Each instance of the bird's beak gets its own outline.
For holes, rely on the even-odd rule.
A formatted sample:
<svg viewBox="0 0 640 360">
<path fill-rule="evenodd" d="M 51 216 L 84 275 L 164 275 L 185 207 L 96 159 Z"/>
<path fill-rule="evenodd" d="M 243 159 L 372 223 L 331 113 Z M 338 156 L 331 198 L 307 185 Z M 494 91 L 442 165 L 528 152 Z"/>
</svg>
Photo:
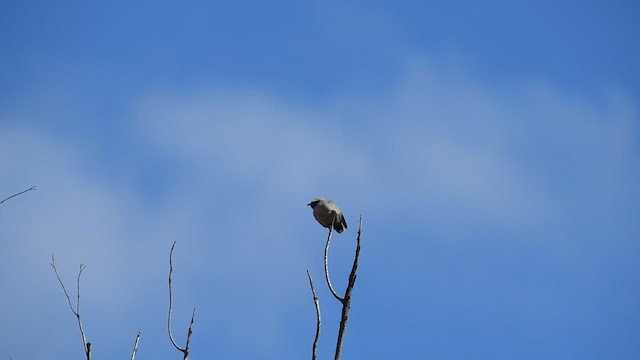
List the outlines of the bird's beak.
<svg viewBox="0 0 640 360">
<path fill-rule="evenodd" d="M 307 206 L 311 206 L 312 204 L 313 203 L 309 203 L 308 205 L 307 203 Z"/>
</svg>

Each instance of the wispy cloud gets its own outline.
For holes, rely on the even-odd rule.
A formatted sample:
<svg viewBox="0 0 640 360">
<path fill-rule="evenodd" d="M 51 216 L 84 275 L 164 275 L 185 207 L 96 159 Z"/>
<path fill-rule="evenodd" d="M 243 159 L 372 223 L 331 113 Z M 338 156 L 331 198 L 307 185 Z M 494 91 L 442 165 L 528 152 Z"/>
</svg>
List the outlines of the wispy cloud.
<svg viewBox="0 0 640 360">
<path fill-rule="evenodd" d="M 2 208 L 2 283 L 25 296 L 13 295 L 0 299 L 7 323 L 31 329 L 30 336 L 48 339 L 42 321 L 60 331 L 63 325 L 46 320 L 49 314 L 65 312 L 64 304 L 46 263 L 54 252 L 67 279 L 73 281 L 75 263 L 89 263 L 84 282 L 90 310 L 106 312 L 93 318 L 137 330 L 131 314 L 141 309 L 134 302 L 163 303 L 168 245 L 178 239 L 177 264 L 181 277 L 182 304 L 216 304 L 202 313 L 203 328 L 212 330 L 212 322 L 231 330 L 233 344 L 245 344 L 248 328 L 257 347 L 287 343 L 299 330 L 287 325 L 290 307 L 305 313 L 308 300 L 304 268 L 319 269 L 317 253 L 322 233 L 303 204 L 316 195 L 333 197 L 342 204 L 354 229 L 358 212 L 363 214 L 379 239 L 401 231 L 403 245 L 410 245 L 419 256 L 426 222 L 444 232 L 480 223 L 521 236 L 522 232 L 576 236 L 572 227 L 602 216 L 608 227 L 627 226 L 627 214 L 616 218 L 612 213 L 637 212 L 635 185 L 639 177 L 637 125 L 638 109 L 618 94 L 598 105 L 555 90 L 552 84 L 494 86 L 431 66 L 422 58 L 411 63 L 394 87 L 367 98 L 368 94 L 347 94 L 330 104 L 303 103 L 266 89 L 230 89 L 214 86 L 184 91 L 152 91 L 132 101 L 127 147 L 140 150 L 124 160 L 133 171 L 113 174 L 101 179 L 83 148 L 64 134 L 44 133 L 32 126 L 27 113 L 22 122 L 0 125 L 3 150 L 0 154 L 3 175 L 0 185 L 6 192 L 34 183 L 39 190 Z M 152 201 L 134 185 L 138 175 L 167 182 Z M 33 310 L 43 297 L 56 299 L 32 315 L 8 310 L 20 305 Z M 3 344 L 21 344 L 28 337 L 15 331 Z M 290 350 L 292 358 L 308 350 L 301 344 Z M 410 273 L 416 279 L 423 277 L 425 269 L 416 266 Z M 136 171 L 150 163 L 155 164 L 147 174 Z M 46 346 L 35 357 L 48 357 Z M 349 243 L 335 245 L 348 253 Z M 380 256 L 373 243 L 370 257 Z M 161 305 L 151 307 L 163 318 Z M 73 337 L 73 326 L 63 328 Z M 264 326 L 274 331 L 265 335 Z"/>
</svg>

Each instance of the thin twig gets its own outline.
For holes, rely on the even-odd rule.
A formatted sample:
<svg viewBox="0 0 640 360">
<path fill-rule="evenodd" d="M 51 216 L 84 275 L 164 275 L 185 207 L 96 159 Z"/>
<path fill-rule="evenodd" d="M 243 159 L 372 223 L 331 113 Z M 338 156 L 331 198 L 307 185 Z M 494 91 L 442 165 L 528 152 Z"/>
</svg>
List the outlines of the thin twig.
<svg viewBox="0 0 640 360">
<path fill-rule="evenodd" d="M 349 276 L 348 285 L 345 292 L 344 302 L 342 301 L 343 306 L 337 342 L 336 347 L 335 360 L 339 360 L 341 357 L 342 346 L 348 319 L 348 315 L 350 308 L 351 295 L 354 287 L 357 275 L 356 276 L 361 245 L 362 219 L 361 215 L 359 222 L 359 226 L 357 238 L 357 245 L 355 253 L 355 256 L 351 272 Z"/>
<path fill-rule="evenodd" d="M 82 323 L 80 320 L 80 279 L 82 273 L 86 267 L 86 265 L 80 264 L 80 268 L 77 279 L 77 296 L 76 311 L 76 315 L 78 319 L 78 323 L 82 337 L 83 342 L 85 345 L 85 351 L 87 355 L 87 360 L 90 360 L 91 356 L 90 355 L 90 350 L 91 344 L 87 342 L 84 331 Z"/>
<path fill-rule="evenodd" d="M 319 299 L 316 294 L 311 276 L 307 269 L 307 273 L 312 293 L 316 312 L 316 331 L 314 340 L 312 348 L 312 360 L 316 360 L 317 356 L 317 345 L 319 340 L 321 328 L 321 315 L 320 310 Z"/>
<path fill-rule="evenodd" d="M 193 309 L 187 336 L 185 348 L 186 350 L 184 353 L 184 360 L 187 360 L 190 346 L 191 337 L 193 333 L 192 328 L 194 321 L 196 309 L 195 306 Z"/>
<path fill-rule="evenodd" d="M 135 340 L 133 349 L 131 357 L 131 360 L 134 360 L 138 349 L 139 340 L 141 335 L 141 331 L 140 329 L 137 333 Z"/>
<path fill-rule="evenodd" d="M 172 264 L 172 255 L 176 242 L 174 241 L 170 251 L 169 263 L 170 267 L 169 275 L 168 279 L 169 287 L 169 300 L 168 323 L 168 331 L 170 339 L 173 345 L 177 350 L 181 351 L 184 350 L 180 348 L 175 341 L 172 334 L 171 324 L 173 299 L 172 294 L 172 279 L 171 277 L 173 269 Z"/>
<path fill-rule="evenodd" d="M 34 186 L 31 187 L 25 190 L 12 195 L 0 201 L 0 205 L 1 204 L 8 200 L 12 198 L 20 195 L 25 193 L 29 191 L 36 190 L 36 187 Z"/>
<path fill-rule="evenodd" d="M 52 261 L 50 265 L 54 268 L 54 272 L 59 282 L 68 301 L 68 304 L 71 310 L 74 315 L 78 316 L 77 312 L 76 312 L 71 303 L 70 297 L 57 271 L 57 269 L 55 265 L 55 260 L 53 254 L 52 257 Z"/>
<path fill-rule="evenodd" d="M 333 223 L 332 225 L 329 229 L 328 235 L 325 247 L 324 254 L 324 259 L 325 277 L 330 291 L 335 298 L 342 303 L 344 303 L 344 299 L 341 298 L 334 289 L 331 282 L 329 273 L 328 262 L 328 253 L 332 234 L 333 230 Z"/>
<path fill-rule="evenodd" d="M 91 360 L 91 343 L 87 342 L 82 322 L 79 308 L 80 304 L 80 281 L 82 273 L 87 266 L 83 264 L 80 264 L 80 268 L 77 279 L 77 299 L 76 308 L 74 309 L 69 295 L 60 276 L 59 275 L 55 264 L 55 260 L 52 254 L 52 260 L 50 264 L 51 265 L 67 299 L 69 307 L 77 319 L 78 324 L 82 338 L 83 346 L 86 356 L 87 360 Z"/>
<path fill-rule="evenodd" d="M 173 269 L 172 262 L 172 255 L 176 242 L 174 241 L 170 251 L 169 263 L 170 267 L 169 275 L 168 279 L 169 289 L 169 300 L 168 323 L 168 329 L 169 337 L 174 347 L 179 351 L 183 353 L 183 360 L 188 360 L 189 352 L 190 341 L 192 333 L 192 327 L 194 322 L 195 312 L 196 310 L 194 306 L 190 323 L 188 330 L 186 344 L 184 348 L 180 348 L 173 337 L 172 332 L 171 326 L 172 310 L 173 301 L 172 292 L 172 279 L 171 277 Z"/>
</svg>

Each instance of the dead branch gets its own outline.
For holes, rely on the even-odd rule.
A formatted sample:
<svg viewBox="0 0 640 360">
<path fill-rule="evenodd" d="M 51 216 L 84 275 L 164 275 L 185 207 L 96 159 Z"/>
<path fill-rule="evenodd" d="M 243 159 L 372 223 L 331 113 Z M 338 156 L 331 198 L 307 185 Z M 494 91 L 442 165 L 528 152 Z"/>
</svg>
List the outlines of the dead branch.
<svg viewBox="0 0 640 360">
<path fill-rule="evenodd" d="M 82 273 L 86 267 L 86 265 L 80 263 L 80 268 L 77 279 L 77 298 L 75 310 L 72 304 L 70 297 L 63 282 L 58 273 L 56 268 L 54 256 L 52 254 L 52 260 L 50 264 L 51 265 L 67 299 L 69 307 L 72 312 L 75 316 L 77 320 L 82 339 L 83 345 L 87 360 L 91 360 L 91 343 L 87 342 L 83 326 L 81 319 L 80 310 L 80 281 Z"/>
<path fill-rule="evenodd" d="M 170 267 L 169 275 L 168 279 L 169 289 L 169 300 L 168 323 L 168 331 L 169 337 L 174 347 L 179 351 L 183 353 L 183 360 L 188 360 L 190 345 L 190 341 L 192 334 L 192 327 L 194 322 L 195 312 L 195 307 L 194 307 L 187 335 L 186 343 L 184 348 L 180 348 L 173 337 L 172 332 L 171 322 L 172 316 L 172 306 L 173 302 L 172 291 L 172 273 L 173 269 L 172 262 L 172 255 L 176 242 L 174 241 L 170 251 L 169 263 Z"/>
<path fill-rule="evenodd" d="M 324 261 L 325 277 L 330 291 L 335 298 L 342 303 L 344 303 L 344 299 L 341 298 L 334 289 L 331 282 L 329 273 L 328 264 L 328 256 L 329 248 L 333 230 L 333 223 L 332 226 L 329 228 L 328 235 L 325 247 L 324 254 Z M 334 220 L 335 222 L 335 217 Z"/>
<path fill-rule="evenodd" d="M 320 310 L 319 299 L 316 294 L 311 276 L 307 269 L 307 273 L 312 293 L 316 312 L 316 331 L 314 341 L 312 347 L 312 360 L 316 360 L 317 356 L 317 345 L 319 340 L 321 328 L 321 315 Z"/>
<path fill-rule="evenodd" d="M 344 336 L 348 319 L 348 315 L 350 308 L 351 295 L 354 287 L 357 275 L 356 276 L 361 245 L 362 219 L 361 215 L 359 222 L 359 226 L 357 238 L 357 244 L 354 261 L 353 263 L 351 272 L 349 276 L 348 283 L 343 301 L 341 301 L 343 305 L 338 337 L 336 346 L 336 350 L 334 359 L 337 360 L 341 359 L 341 354 Z"/>
<path fill-rule="evenodd" d="M 25 190 L 14 194 L 0 201 L 0 204 L 2 204 L 6 201 L 12 198 L 23 194 L 29 191 L 36 190 L 36 187 L 34 186 L 31 187 Z"/>
<path fill-rule="evenodd" d="M 135 340 L 133 349 L 131 357 L 131 360 L 134 360 L 138 349 L 139 340 L 141 335 L 141 331 L 139 330 L 137 333 Z"/>
</svg>

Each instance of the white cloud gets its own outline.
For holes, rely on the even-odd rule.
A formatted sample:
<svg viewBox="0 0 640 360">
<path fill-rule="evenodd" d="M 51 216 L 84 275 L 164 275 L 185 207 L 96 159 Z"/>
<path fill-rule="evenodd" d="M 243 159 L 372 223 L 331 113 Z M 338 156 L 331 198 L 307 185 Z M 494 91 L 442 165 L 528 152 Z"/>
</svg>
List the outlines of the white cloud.
<svg viewBox="0 0 640 360">
<path fill-rule="evenodd" d="M 599 172 L 588 156 L 624 159 L 616 168 L 623 169 L 634 155 L 611 151 L 634 151 L 630 146 L 636 139 L 630 138 L 632 113 L 622 114 L 614 108 L 599 108 L 556 91 L 549 85 L 504 89 L 480 84 L 459 74 L 441 73 L 419 58 L 409 66 L 403 81 L 365 107 L 362 95 L 354 96 L 354 102 L 341 98 L 334 104 L 320 109 L 308 104 L 294 103 L 264 90 L 200 90 L 189 93 L 168 92 L 151 94 L 140 102 L 135 115 L 142 120 L 140 130 L 146 141 L 156 148 L 181 154 L 181 159 L 208 177 L 229 177 L 262 189 L 270 201 L 283 197 L 304 198 L 322 193 L 369 207 L 380 201 L 399 212 L 404 205 L 411 212 L 420 203 L 427 213 L 441 212 L 443 217 L 475 218 L 505 226 L 535 225 L 567 210 L 558 201 L 557 185 L 567 176 L 589 189 L 571 188 L 575 196 L 589 196 L 598 184 L 589 183 Z M 581 177 L 566 171 L 581 167 L 588 172 Z M 345 113 L 359 120 L 350 123 Z"/>
<path fill-rule="evenodd" d="M 323 236 L 304 205 L 314 195 L 332 196 L 347 208 L 352 232 L 360 211 L 382 238 L 397 230 L 389 224 L 402 223 L 404 234 L 421 234 L 426 230 L 416 225 L 430 217 L 463 227 L 470 222 L 488 223 L 515 232 L 542 226 L 561 226 L 547 221 L 559 217 L 571 223 L 584 213 L 619 207 L 638 178 L 637 110 L 623 99 L 599 107 L 556 91 L 548 84 L 504 90 L 440 71 L 417 59 L 395 88 L 371 101 L 362 95 L 343 98 L 325 107 L 298 103 L 264 90 L 233 90 L 218 88 L 188 92 L 156 92 L 143 95 L 132 111 L 132 140 L 146 154 L 130 156 L 132 169 L 151 158 L 171 171 L 176 161 L 180 170 L 160 202 L 150 202 L 128 182 L 139 174 L 116 174 L 105 180 L 92 173 L 91 159 L 77 143 L 54 134 L 43 134 L 29 125 L 2 125 L 1 173 L 0 186 L 6 193 L 36 184 L 39 190 L 0 207 L 4 232 L 2 283 L 31 295 L 21 300 L 33 306 L 42 298 L 58 298 L 38 313 L 38 317 L 67 310 L 47 263 L 53 252 L 68 283 L 72 284 L 78 262 L 90 264 L 84 277 L 88 308 L 103 312 L 94 318 L 136 330 L 130 315 L 139 307 L 134 302 L 164 295 L 168 244 L 177 239 L 176 270 L 182 278 L 181 303 L 215 302 L 216 307 L 203 312 L 204 323 L 214 318 L 238 336 L 237 343 L 256 322 L 272 324 L 275 331 L 262 338 L 262 345 L 286 342 L 284 313 L 308 301 L 304 268 L 318 269 L 319 240 L 299 237 Z M 41 319 L 26 319 L 27 328 L 37 329 Z M 10 317 L 11 324 L 23 323 L 25 319 Z M 8 319 L 10 306 L 0 304 Z M 14 304 L 22 299 L 13 296 L 8 302 Z M 351 123 L 344 113 L 360 120 Z M 164 312 L 161 304 L 149 307 Z M 263 331 L 254 326 L 256 338 Z M 421 241 L 409 236 L 407 242 Z M 161 173 L 144 176 L 167 176 Z"/>
</svg>

